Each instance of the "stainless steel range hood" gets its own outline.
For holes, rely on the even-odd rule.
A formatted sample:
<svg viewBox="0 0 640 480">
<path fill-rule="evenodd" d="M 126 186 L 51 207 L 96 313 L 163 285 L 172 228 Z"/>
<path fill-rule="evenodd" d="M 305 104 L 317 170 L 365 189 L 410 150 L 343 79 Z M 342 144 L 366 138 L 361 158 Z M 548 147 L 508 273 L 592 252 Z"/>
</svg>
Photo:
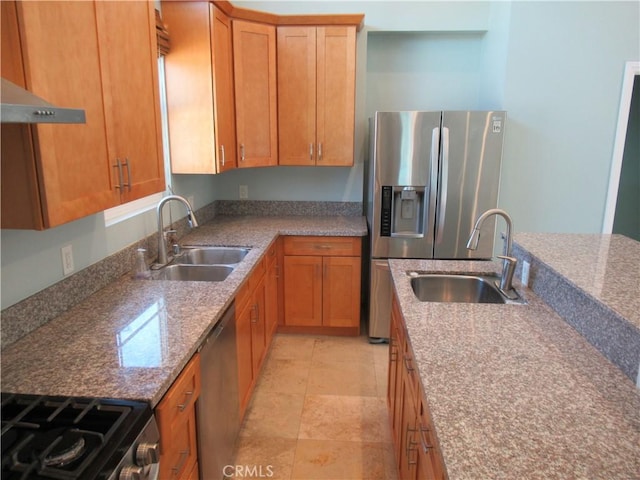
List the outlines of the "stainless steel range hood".
<svg viewBox="0 0 640 480">
<path fill-rule="evenodd" d="M 64 123 L 68 124 L 77 123 L 86 123 L 85 111 L 81 109 L 75 109 L 58 107 L 51 104 L 21 87 L 3 78 L 2 77 L 0 87 L 0 123 Z"/>
</svg>

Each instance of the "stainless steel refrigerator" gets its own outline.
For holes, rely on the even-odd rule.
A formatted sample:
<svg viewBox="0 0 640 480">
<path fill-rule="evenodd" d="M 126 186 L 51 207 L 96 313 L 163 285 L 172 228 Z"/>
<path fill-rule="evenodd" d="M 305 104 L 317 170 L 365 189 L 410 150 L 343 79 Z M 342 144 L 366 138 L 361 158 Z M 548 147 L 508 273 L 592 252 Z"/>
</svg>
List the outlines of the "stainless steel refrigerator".
<svg viewBox="0 0 640 480">
<path fill-rule="evenodd" d="M 388 263 L 388 258 L 487 259 L 493 255 L 495 216 L 484 224 L 478 249 L 474 251 L 467 250 L 466 243 L 478 216 L 487 210 L 497 206 L 504 129 L 506 113 L 501 111 L 404 111 L 400 112 L 376 112 L 370 123 L 370 147 L 365 189 L 365 198 L 370 238 L 369 336 L 372 340 L 388 338 L 391 296 L 391 281 Z"/>
</svg>

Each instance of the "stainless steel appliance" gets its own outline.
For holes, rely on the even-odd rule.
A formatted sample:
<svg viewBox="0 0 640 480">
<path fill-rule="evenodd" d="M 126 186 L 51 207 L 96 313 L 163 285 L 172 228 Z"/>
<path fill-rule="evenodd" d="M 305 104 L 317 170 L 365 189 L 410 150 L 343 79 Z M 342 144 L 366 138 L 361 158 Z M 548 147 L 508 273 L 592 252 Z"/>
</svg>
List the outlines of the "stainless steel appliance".
<svg viewBox="0 0 640 480">
<path fill-rule="evenodd" d="M 1 409 L 2 425 L 2 479 L 80 479 L 123 480 L 132 478 L 147 479 L 157 479 L 159 467 L 159 433 L 151 408 L 147 403 L 124 400 L 15 394 L 3 392 Z"/>
<path fill-rule="evenodd" d="M 365 197 L 370 240 L 369 336 L 373 339 L 388 339 L 391 295 L 391 282 L 387 258 L 489 259 L 493 252 L 495 217 L 483 225 L 480 242 L 477 251 L 467 250 L 466 244 L 477 217 L 485 211 L 497 205 L 504 128 L 506 113 L 502 111 L 405 111 L 401 112 L 377 112 L 370 122 L 370 150 Z"/>
<path fill-rule="evenodd" d="M 197 423 L 200 475 L 201 479 L 219 480 L 224 478 L 224 466 L 231 464 L 240 427 L 238 378 L 236 340 L 235 307 L 233 303 L 206 339 L 200 352 L 201 370 L 201 393 L 197 403 Z"/>
</svg>

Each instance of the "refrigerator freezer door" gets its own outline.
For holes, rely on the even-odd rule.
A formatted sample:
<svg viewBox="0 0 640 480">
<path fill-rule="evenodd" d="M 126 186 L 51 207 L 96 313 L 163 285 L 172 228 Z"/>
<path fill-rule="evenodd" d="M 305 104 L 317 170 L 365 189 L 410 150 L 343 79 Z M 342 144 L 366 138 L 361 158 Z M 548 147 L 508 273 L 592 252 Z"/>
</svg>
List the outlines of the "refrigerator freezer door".
<svg viewBox="0 0 640 480">
<path fill-rule="evenodd" d="M 371 149 L 369 170 L 372 177 L 370 197 L 372 201 L 367 209 L 371 231 L 372 258 L 431 258 L 433 251 L 435 208 L 441 112 L 408 112 L 377 112 L 371 126 Z"/>
<path fill-rule="evenodd" d="M 434 258 L 490 258 L 493 253 L 495 226 L 495 217 L 486 222 L 481 232 L 480 244 L 476 251 L 466 250 L 466 244 L 476 220 L 484 211 L 497 206 L 502 152 L 504 124 L 506 113 L 501 111 L 478 112 L 470 111 L 453 112 L 445 111 L 442 117 L 442 138 L 438 203 L 436 214 L 436 231 L 434 251 Z"/>
<path fill-rule="evenodd" d="M 369 317 L 368 334 L 371 339 L 389 339 L 392 294 L 391 275 L 389 265 L 387 260 L 373 259 L 370 266 L 370 273 L 369 308 Z"/>
</svg>

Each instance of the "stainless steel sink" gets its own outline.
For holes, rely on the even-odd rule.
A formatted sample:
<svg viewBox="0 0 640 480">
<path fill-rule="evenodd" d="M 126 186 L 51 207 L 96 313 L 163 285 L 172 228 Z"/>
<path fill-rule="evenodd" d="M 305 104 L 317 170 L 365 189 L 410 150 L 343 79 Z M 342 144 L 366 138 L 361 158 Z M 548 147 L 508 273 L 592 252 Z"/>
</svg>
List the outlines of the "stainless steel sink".
<svg viewBox="0 0 640 480">
<path fill-rule="evenodd" d="M 423 302 L 481 303 L 503 304 L 508 303 L 523 303 L 522 299 L 510 300 L 503 295 L 495 283 L 498 277 L 487 275 L 478 276 L 453 274 L 418 274 L 410 271 L 412 289 L 417 298 Z"/>
<path fill-rule="evenodd" d="M 239 247 L 217 247 L 195 246 L 186 246 L 182 248 L 181 255 L 177 256 L 174 261 L 175 264 L 204 265 L 229 265 L 239 263 L 249 252 L 249 248 Z"/>
<path fill-rule="evenodd" d="M 198 265 L 172 264 L 152 272 L 152 279 L 159 280 L 199 281 L 207 281 L 212 282 L 225 280 L 234 269 L 233 265 Z"/>
</svg>

